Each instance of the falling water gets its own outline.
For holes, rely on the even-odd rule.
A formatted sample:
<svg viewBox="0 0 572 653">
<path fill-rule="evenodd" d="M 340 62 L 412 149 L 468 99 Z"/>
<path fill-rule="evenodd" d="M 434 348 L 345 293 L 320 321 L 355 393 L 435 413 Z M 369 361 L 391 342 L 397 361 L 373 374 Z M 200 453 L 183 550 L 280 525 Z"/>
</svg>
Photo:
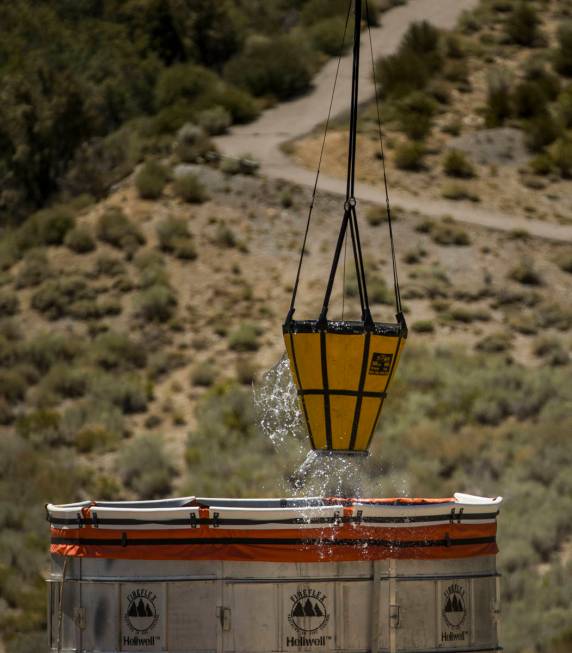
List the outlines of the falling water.
<svg viewBox="0 0 572 653">
<path fill-rule="evenodd" d="M 356 497 L 363 496 L 365 489 L 364 478 L 371 475 L 365 473 L 366 464 L 371 470 L 372 462 L 365 457 L 318 453 L 309 449 L 309 441 L 303 415 L 298 402 L 296 389 L 293 383 L 287 358 L 285 354 L 275 366 L 266 372 L 254 388 L 254 400 L 259 426 L 262 432 L 271 442 L 278 453 L 288 466 L 288 481 L 283 483 L 282 493 L 299 497 L 312 497 L 335 496 Z M 382 490 L 369 482 L 366 490 L 378 493 Z"/>
</svg>

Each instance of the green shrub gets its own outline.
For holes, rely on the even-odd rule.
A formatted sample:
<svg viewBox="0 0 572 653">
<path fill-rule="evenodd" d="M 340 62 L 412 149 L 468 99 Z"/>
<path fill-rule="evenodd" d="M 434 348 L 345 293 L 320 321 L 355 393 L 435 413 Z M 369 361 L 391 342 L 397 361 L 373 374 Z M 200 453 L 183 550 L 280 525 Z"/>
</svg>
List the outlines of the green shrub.
<svg viewBox="0 0 572 653">
<path fill-rule="evenodd" d="M 495 71 L 488 76 L 487 97 L 487 102 L 485 120 L 487 127 L 497 127 L 503 125 L 506 120 L 512 116 L 512 107 L 510 81 L 506 71 Z"/>
<path fill-rule="evenodd" d="M 231 333 L 229 337 L 229 346 L 231 350 L 239 352 L 251 352 L 259 350 L 258 331 L 255 326 L 248 324 L 241 324 L 238 328 Z"/>
<path fill-rule="evenodd" d="M 15 369 L 8 369 L 6 370 L 0 370 L 0 396 L 9 403 L 16 403 L 24 400 L 27 388 L 27 383 L 23 374 Z"/>
<path fill-rule="evenodd" d="M 428 84 L 432 76 L 431 72 L 421 57 L 410 51 L 406 50 L 380 59 L 376 65 L 376 76 L 379 84 L 379 88 L 384 98 L 398 98 L 420 89 L 424 89 Z"/>
<path fill-rule="evenodd" d="M 145 320 L 153 322 L 168 322 L 175 314 L 178 302 L 176 295 L 170 287 L 157 283 L 141 291 L 138 295 L 136 302 L 137 311 Z"/>
<path fill-rule="evenodd" d="M 190 378 L 193 385 L 203 387 L 210 387 L 216 381 L 217 375 L 217 368 L 211 363 L 201 363 L 194 367 L 191 372 Z"/>
<path fill-rule="evenodd" d="M 477 202 L 480 200 L 479 196 L 475 193 L 466 185 L 458 183 L 450 183 L 443 186 L 441 193 L 444 198 L 457 201 L 466 200 Z"/>
<path fill-rule="evenodd" d="M 256 367 L 251 361 L 247 359 L 239 358 L 236 364 L 236 377 L 238 382 L 243 385 L 252 385 L 256 379 Z"/>
<path fill-rule="evenodd" d="M 332 16 L 320 21 L 311 26 L 309 31 L 312 44 L 316 50 L 320 51 L 331 57 L 337 56 L 347 49 L 351 43 L 351 39 L 347 32 L 345 40 L 342 48 L 342 41 L 344 34 L 345 19 L 341 16 Z"/>
<path fill-rule="evenodd" d="M 30 339 L 21 345 L 20 354 L 23 361 L 32 365 L 41 373 L 44 374 L 54 365 L 59 362 L 72 363 L 80 354 L 84 350 L 86 345 L 82 339 L 59 333 L 41 333 Z"/>
<path fill-rule="evenodd" d="M 373 277 L 368 282 L 368 293 L 369 299 L 372 304 L 377 304 L 392 305 L 394 302 L 394 297 L 393 290 L 388 288 L 384 280 L 377 277 Z"/>
<path fill-rule="evenodd" d="M 569 77 L 572 76 L 572 22 L 565 22 L 559 26 L 557 35 L 558 37 L 558 46 L 554 54 L 554 65 L 556 70 L 561 74 Z"/>
<path fill-rule="evenodd" d="M 220 135 L 226 133 L 226 132 L 232 123 L 232 115 L 227 109 L 220 105 L 216 105 L 211 108 L 201 111 L 198 115 L 198 122 L 208 135 Z"/>
<path fill-rule="evenodd" d="M 16 423 L 16 430 L 19 435 L 30 442 L 35 445 L 51 447 L 52 446 L 64 443 L 64 438 L 60 428 L 61 417 L 59 413 L 52 410 L 41 409 L 18 416 Z"/>
<path fill-rule="evenodd" d="M 161 196 L 168 180 L 168 175 L 167 171 L 163 165 L 157 161 L 153 160 L 149 160 L 144 163 L 137 172 L 135 179 L 135 185 L 139 195 L 142 199 L 151 200 L 156 200 Z"/>
<path fill-rule="evenodd" d="M 429 96 L 419 91 L 415 91 L 406 96 L 399 104 L 399 116 L 400 128 L 410 139 L 418 141 L 424 140 L 430 134 L 432 123 L 432 118 L 435 111 L 435 103 Z"/>
<path fill-rule="evenodd" d="M 31 249 L 26 254 L 17 274 L 15 283 L 17 289 L 37 286 L 52 275 L 52 272 L 44 249 Z"/>
<path fill-rule="evenodd" d="M 572 178 L 572 140 L 566 137 L 564 137 L 557 140 L 550 149 L 551 160 L 553 161 L 554 165 L 559 172 L 562 178 L 567 179 Z"/>
<path fill-rule="evenodd" d="M 141 376 L 133 373 L 124 374 L 110 373 L 101 373 L 92 379 L 92 384 L 91 393 L 94 399 L 100 402 L 104 402 L 112 405 L 116 407 L 124 414 L 135 414 L 142 413 L 146 411 L 149 398 L 149 387 Z"/>
<path fill-rule="evenodd" d="M 515 5 L 505 24 L 507 34 L 511 42 L 523 46 L 533 46 L 537 40 L 539 35 L 539 19 L 533 5 L 528 2 L 522 0 Z"/>
<path fill-rule="evenodd" d="M 117 370 L 122 371 L 127 371 L 145 367 L 147 357 L 145 350 L 140 342 L 136 341 L 126 334 L 113 331 L 109 331 L 97 336 L 94 340 L 90 348 L 90 356 L 96 365 L 107 371 Z"/>
<path fill-rule="evenodd" d="M 569 362 L 570 358 L 569 352 L 564 346 L 559 338 L 548 336 L 541 336 L 534 341 L 533 346 L 533 351 L 536 356 L 545 360 L 551 366 L 565 365 Z"/>
<path fill-rule="evenodd" d="M 460 226 L 452 221 L 444 219 L 433 224 L 430 231 L 430 237 L 437 244 L 445 246 L 465 246 L 469 245 L 471 241 L 468 233 Z"/>
<path fill-rule="evenodd" d="M 100 254 L 95 261 L 94 272 L 96 277 L 102 276 L 115 277 L 119 276 L 125 273 L 125 263 L 119 258 L 106 254 Z"/>
<path fill-rule="evenodd" d="M 559 252 L 556 258 L 556 262 L 560 269 L 568 273 L 572 274 L 572 248 L 569 248 Z"/>
<path fill-rule="evenodd" d="M 88 426 L 81 429 L 76 433 L 74 443 L 77 451 L 81 453 L 100 452 L 107 451 L 114 448 L 119 441 L 118 434 L 103 427 L 95 424 L 95 426 Z"/>
<path fill-rule="evenodd" d="M 560 119 L 564 127 L 568 129 L 572 127 L 572 85 L 568 85 L 558 97 L 557 111 Z"/>
<path fill-rule="evenodd" d="M 89 228 L 85 226 L 78 226 L 67 232 L 64 243 L 72 251 L 78 254 L 88 253 L 94 251 L 96 247 L 95 241 Z"/>
<path fill-rule="evenodd" d="M 31 301 L 31 307 L 43 314 L 48 320 L 56 320 L 73 313 L 75 305 L 80 302 L 95 301 L 95 291 L 87 285 L 85 281 L 79 277 L 70 276 L 44 282 L 32 296 Z"/>
<path fill-rule="evenodd" d="M 212 150 L 213 146 L 204 129 L 200 126 L 188 123 L 182 126 L 177 133 L 174 148 L 175 153 L 180 161 L 191 164 L 202 160 L 208 152 Z"/>
<path fill-rule="evenodd" d="M 137 226 L 132 223 L 121 209 L 117 207 L 112 207 L 105 210 L 99 218 L 97 225 L 97 235 L 99 239 L 119 249 L 124 250 L 131 257 L 141 245 L 145 243 L 145 239 L 142 233 Z"/>
<path fill-rule="evenodd" d="M 508 351 L 512 346 L 512 340 L 510 334 L 499 332 L 486 336 L 479 341 L 476 346 L 476 349 L 484 353 L 502 353 Z"/>
<path fill-rule="evenodd" d="M 275 38 L 252 40 L 243 52 L 231 60 L 225 67 L 224 72 L 227 79 L 239 86 L 245 88 L 256 96 L 273 96 L 280 100 L 285 100 L 305 92 L 309 88 L 312 76 L 310 52 L 305 45 L 289 36 L 276 36 Z"/>
<path fill-rule="evenodd" d="M 554 171 L 554 163 L 552 159 L 549 155 L 545 154 L 539 154 L 532 159 L 529 164 L 530 169 L 533 174 L 540 175 L 544 176 L 549 174 Z"/>
<path fill-rule="evenodd" d="M 528 119 L 546 113 L 548 99 L 544 91 L 540 85 L 533 81 L 524 81 L 517 85 L 514 91 L 513 99 L 515 114 L 518 117 Z"/>
<path fill-rule="evenodd" d="M 542 278 L 534 266 L 532 259 L 528 258 L 523 258 L 520 262 L 511 269 L 509 273 L 509 278 L 524 285 L 535 286 L 540 286 L 543 282 Z"/>
<path fill-rule="evenodd" d="M 30 245 L 61 245 L 64 241 L 66 234 L 74 227 L 75 219 L 68 208 L 62 206 L 58 206 L 49 209 L 45 209 L 35 214 L 28 220 L 20 231 L 25 240 L 30 239 Z"/>
<path fill-rule="evenodd" d="M 72 399 L 84 396 L 89 386 L 90 372 L 83 368 L 78 368 L 61 363 L 53 366 L 43 380 L 42 385 L 45 390 L 65 399 Z"/>
<path fill-rule="evenodd" d="M 178 258 L 189 260 L 194 260 L 198 255 L 190 234 L 187 221 L 183 219 L 169 217 L 157 224 L 157 233 L 160 249 L 165 252 L 171 253 Z"/>
<path fill-rule="evenodd" d="M 416 172 L 422 170 L 424 166 L 423 159 L 425 152 L 425 148 L 420 143 L 412 142 L 407 142 L 400 145 L 397 149 L 395 155 L 395 164 L 399 169 Z"/>
<path fill-rule="evenodd" d="M 237 242 L 236 237 L 233 231 L 226 225 L 221 223 L 217 227 L 214 239 L 215 244 L 220 247 L 229 248 L 233 248 L 237 246 Z"/>
<path fill-rule="evenodd" d="M 434 333 L 435 329 L 434 321 L 429 320 L 418 320 L 413 323 L 411 327 L 414 332 L 419 333 Z"/>
<path fill-rule="evenodd" d="M 170 492 L 175 472 L 172 462 L 166 452 L 162 436 L 148 434 L 139 436 L 128 442 L 124 447 L 118 459 L 118 470 L 121 477 L 126 486 L 136 492 L 139 498 L 146 499 L 152 499 L 166 496 Z"/>
<path fill-rule="evenodd" d="M 444 161 L 444 170 L 445 174 L 452 177 L 468 179 L 474 177 L 475 173 L 473 165 L 466 157 L 464 153 L 458 150 L 453 149 L 448 151 Z"/>
<path fill-rule="evenodd" d="M 539 152 L 552 143 L 560 136 L 561 129 L 554 117 L 548 112 L 536 116 L 525 124 L 526 136 L 526 143 L 528 148 L 533 152 Z"/>
<path fill-rule="evenodd" d="M 187 173 L 177 177 L 174 184 L 174 188 L 177 196 L 187 203 L 194 203 L 199 204 L 208 200 L 208 194 L 204 186 L 197 176 L 191 173 Z"/>
<path fill-rule="evenodd" d="M 7 290 L 0 290 L 0 318 L 2 318 L 15 315 L 19 309 L 19 302 L 17 294 L 11 291 Z"/>
<path fill-rule="evenodd" d="M 369 225 L 374 226 L 379 226 L 387 220 L 387 211 L 385 207 L 379 206 L 373 206 L 367 209 L 366 215 L 366 219 Z"/>
</svg>

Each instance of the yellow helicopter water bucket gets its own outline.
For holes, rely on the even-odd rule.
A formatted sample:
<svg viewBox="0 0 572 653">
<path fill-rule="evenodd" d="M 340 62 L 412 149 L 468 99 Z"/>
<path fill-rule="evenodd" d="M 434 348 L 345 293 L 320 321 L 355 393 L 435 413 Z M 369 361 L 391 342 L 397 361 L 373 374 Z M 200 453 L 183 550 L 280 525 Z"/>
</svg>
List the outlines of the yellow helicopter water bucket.
<svg viewBox="0 0 572 653">
<path fill-rule="evenodd" d="M 406 331 L 403 325 L 375 323 L 369 328 L 365 328 L 363 322 L 344 322 L 328 321 L 323 329 L 316 321 L 292 321 L 284 328 L 284 337 L 292 373 L 304 414 L 313 450 L 345 453 L 367 452 L 380 415 L 390 382 L 399 361 L 399 357 L 405 342 Z"/>
<path fill-rule="evenodd" d="M 378 421 L 407 336 L 407 326 L 402 312 L 382 142 L 380 121 L 379 126 L 381 157 L 386 194 L 387 214 L 392 260 L 397 322 L 391 324 L 374 322 L 370 312 L 365 271 L 361 248 L 354 192 L 356 157 L 360 39 L 362 1 L 355 0 L 353 4 L 355 13 L 354 26 L 353 59 L 347 183 L 344 211 L 322 309 L 318 320 L 294 320 L 295 302 L 303 259 L 318 182 L 321 157 L 319 163 L 289 312 L 282 327 L 292 375 L 297 389 L 312 446 L 315 451 L 366 455 Z M 349 230 L 357 278 L 362 315 L 361 321 L 333 321 L 326 318 L 341 252 Z M 329 119 L 328 115 L 322 148 L 323 153 Z"/>
</svg>

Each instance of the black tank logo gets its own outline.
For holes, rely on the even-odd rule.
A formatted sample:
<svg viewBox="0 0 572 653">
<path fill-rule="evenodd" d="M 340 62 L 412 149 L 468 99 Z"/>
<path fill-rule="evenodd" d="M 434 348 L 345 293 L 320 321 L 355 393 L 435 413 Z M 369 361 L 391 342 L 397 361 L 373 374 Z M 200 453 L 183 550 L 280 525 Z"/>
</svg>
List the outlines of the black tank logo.
<svg viewBox="0 0 572 653">
<path fill-rule="evenodd" d="M 465 589 L 460 585 L 455 583 L 449 586 L 444 593 L 444 600 L 443 617 L 448 626 L 453 629 L 460 629 L 464 622 L 466 617 Z"/>
<path fill-rule="evenodd" d="M 372 375 L 388 375 L 391 369 L 391 365 L 393 357 L 393 354 L 387 353 L 374 352 L 373 354 L 368 373 Z"/>
<path fill-rule="evenodd" d="M 288 620 L 293 627 L 300 632 L 309 633 L 323 629 L 327 624 L 329 620 L 329 615 L 325 603 L 327 598 L 322 592 L 309 588 L 298 591 L 290 597 L 292 602 L 290 614 Z"/>
<path fill-rule="evenodd" d="M 127 609 L 124 617 L 127 625 L 132 632 L 140 634 L 146 634 L 153 630 L 159 618 L 155 603 L 157 597 L 152 591 L 144 589 L 138 589 L 129 593 L 127 597 Z"/>
</svg>

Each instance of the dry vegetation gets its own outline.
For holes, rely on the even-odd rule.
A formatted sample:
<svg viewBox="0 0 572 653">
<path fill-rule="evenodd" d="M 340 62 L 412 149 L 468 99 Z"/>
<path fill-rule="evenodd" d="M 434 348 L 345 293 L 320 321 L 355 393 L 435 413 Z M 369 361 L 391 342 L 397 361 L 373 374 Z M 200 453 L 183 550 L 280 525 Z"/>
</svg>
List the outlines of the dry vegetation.
<svg viewBox="0 0 572 653">
<path fill-rule="evenodd" d="M 280 456 L 258 431 L 249 386 L 282 355 L 281 322 L 287 311 L 309 199 L 308 191 L 257 177 L 249 160 L 204 163 L 211 148 L 205 129 L 187 123 L 98 204 L 85 195 L 43 210 L 1 234 L 0 255 L 0 631 L 10 653 L 35 653 L 44 647 L 45 589 L 41 576 L 46 563 L 47 533 L 42 504 L 88 498 L 153 498 L 181 492 L 240 496 L 283 493 L 297 461 L 293 452 Z M 499 233 L 461 225 L 447 216 L 435 220 L 395 208 L 397 245 L 405 310 L 411 328 L 410 341 L 364 471 L 364 487 L 387 494 L 442 495 L 461 490 L 508 498 L 500 520 L 504 593 L 503 646 L 511 653 L 570 652 L 572 505 L 570 427 L 572 399 L 572 246 L 531 239 L 525 232 Z M 558 14 L 567 3 L 535 2 L 542 39 L 536 47 L 505 42 L 515 3 L 485 1 L 475 17 L 465 16 L 462 32 L 447 46 L 444 67 L 434 73 L 431 109 L 424 95 L 408 99 L 406 113 L 430 117 L 428 122 L 398 119 L 388 122 L 391 181 L 423 193 L 477 198 L 486 205 L 523 210 L 526 202 L 537 207 L 535 217 L 568 220 L 572 214 L 563 193 L 571 184 L 551 167 L 547 176 L 527 165 L 528 152 L 517 166 L 483 163 L 459 141 L 448 150 L 452 135 L 474 142 L 486 117 L 487 75 L 501 63 L 520 75 L 530 52 L 554 47 Z M 320 195 L 316 206 L 303 271 L 297 317 L 317 316 L 342 208 L 339 199 Z M 362 235 L 375 318 L 392 319 L 389 252 L 384 210 L 360 205 Z M 340 314 L 345 285 L 345 317 L 357 316 L 355 278 L 349 266 L 345 281 L 337 279 L 331 315 Z M 370 113 L 362 119 L 362 174 L 372 181 L 375 146 Z M 415 168 L 420 147 L 424 161 L 419 172 L 396 171 L 393 160 L 404 142 Z M 336 173 L 345 134 L 333 134 L 328 166 Z M 212 134 L 224 128 L 225 117 L 220 111 L 200 118 Z M 324 52 L 330 47 L 323 20 L 310 29 Z M 511 112 L 506 125 L 510 139 L 526 128 Z M 524 179 L 540 181 L 546 188 L 534 188 Z M 304 143 L 311 158 L 314 138 Z"/>
</svg>

